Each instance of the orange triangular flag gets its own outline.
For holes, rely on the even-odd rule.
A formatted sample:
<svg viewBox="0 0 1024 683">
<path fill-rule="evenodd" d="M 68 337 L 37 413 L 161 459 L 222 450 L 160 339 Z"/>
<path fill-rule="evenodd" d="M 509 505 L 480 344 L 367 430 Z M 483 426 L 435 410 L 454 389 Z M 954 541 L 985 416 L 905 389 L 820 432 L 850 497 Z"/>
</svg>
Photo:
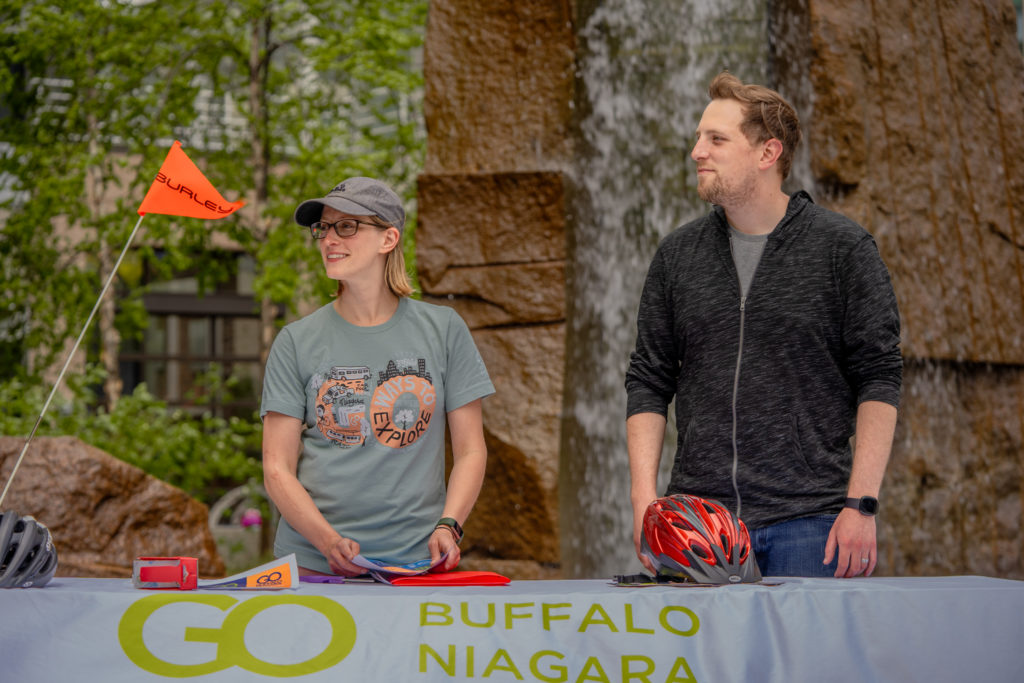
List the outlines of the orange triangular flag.
<svg viewBox="0 0 1024 683">
<path fill-rule="evenodd" d="M 219 219 L 229 215 L 244 205 L 244 200 L 229 203 L 224 199 L 182 149 L 180 141 L 175 141 L 147 193 L 138 209 L 139 216 L 143 216 L 147 213 L 154 213 L 206 219 Z"/>
</svg>

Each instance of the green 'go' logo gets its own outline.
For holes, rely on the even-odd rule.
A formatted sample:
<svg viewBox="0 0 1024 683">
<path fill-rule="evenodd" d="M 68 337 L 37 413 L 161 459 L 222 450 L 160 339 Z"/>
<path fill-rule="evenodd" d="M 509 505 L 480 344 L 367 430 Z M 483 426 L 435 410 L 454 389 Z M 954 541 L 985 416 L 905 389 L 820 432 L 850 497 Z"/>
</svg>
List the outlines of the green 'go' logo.
<svg viewBox="0 0 1024 683">
<path fill-rule="evenodd" d="M 340 662 L 351 652 L 356 640 L 356 625 L 349 612 L 339 604 L 323 596 L 306 596 L 268 595 L 253 597 L 235 606 L 240 600 L 226 595 L 203 595 L 157 594 L 137 601 L 126 610 L 119 623 L 118 636 L 122 648 L 131 661 L 146 671 L 163 676 L 181 678 L 208 674 L 236 666 L 255 673 L 279 677 L 298 676 L 324 670 Z M 264 610 L 278 605 L 299 605 L 324 615 L 331 625 L 332 639 L 321 653 L 303 662 L 285 665 L 264 661 L 252 655 L 246 647 L 245 632 L 252 618 Z M 192 602 L 217 608 L 227 613 L 220 628 L 185 627 L 184 641 L 217 643 L 216 658 L 206 663 L 194 664 L 176 664 L 164 661 L 149 651 L 143 639 L 143 629 L 147 620 L 161 607 L 179 602 Z"/>
</svg>

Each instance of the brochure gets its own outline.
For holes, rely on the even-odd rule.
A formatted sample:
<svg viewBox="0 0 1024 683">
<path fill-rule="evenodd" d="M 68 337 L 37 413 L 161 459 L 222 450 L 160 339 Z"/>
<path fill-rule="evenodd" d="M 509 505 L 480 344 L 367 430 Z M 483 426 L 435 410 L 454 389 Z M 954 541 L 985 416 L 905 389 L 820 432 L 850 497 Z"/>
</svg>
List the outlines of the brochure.
<svg viewBox="0 0 1024 683">
<path fill-rule="evenodd" d="M 221 579 L 198 580 L 196 587 L 200 589 L 229 590 L 278 590 L 297 587 L 299 582 L 297 563 L 295 554 L 291 554 L 240 573 Z"/>
<path fill-rule="evenodd" d="M 429 557 L 413 562 L 405 564 L 395 564 L 382 560 L 367 558 L 361 554 L 352 559 L 352 563 L 368 570 L 369 574 L 378 581 L 389 584 L 396 577 L 421 575 L 429 571 L 434 567 L 441 565 L 447 557 L 447 553 L 439 557 L 437 561 L 432 563 Z"/>
</svg>

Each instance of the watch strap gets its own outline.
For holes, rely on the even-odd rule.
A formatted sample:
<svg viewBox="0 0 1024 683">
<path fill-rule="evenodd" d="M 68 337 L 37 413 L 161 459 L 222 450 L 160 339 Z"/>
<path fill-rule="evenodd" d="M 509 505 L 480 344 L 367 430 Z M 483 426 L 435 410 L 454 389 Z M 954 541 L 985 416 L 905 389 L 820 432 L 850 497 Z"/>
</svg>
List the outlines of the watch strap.
<svg viewBox="0 0 1024 683">
<path fill-rule="evenodd" d="M 445 527 L 452 531 L 457 544 L 462 540 L 464 533 L 462 528 L 458 521 L 450 517 L 444 517 L 439 520 L 435 526 L 435 529 L 439 527 Z"/>
<path fill-rule="evenodd" d="M 849 497 L 845 499 L 844 507 L 855 509 L 862 514 L 866 516 L 873 516 L 877 514 L 879 505 L 877 498 L 870 496 L 865 496 L 861 497 Z"/>
</svg>

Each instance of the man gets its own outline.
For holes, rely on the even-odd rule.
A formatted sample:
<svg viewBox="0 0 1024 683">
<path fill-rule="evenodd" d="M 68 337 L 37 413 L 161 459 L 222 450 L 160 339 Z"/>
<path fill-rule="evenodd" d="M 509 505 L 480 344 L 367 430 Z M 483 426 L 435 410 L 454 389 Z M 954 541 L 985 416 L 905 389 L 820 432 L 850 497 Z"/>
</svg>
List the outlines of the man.
<svg viewBox="0 0 1024 683">
<path fill-rule="evenodd" d="M 714 205 L 711 213 L 676 230 L 661 243 L 649 269 L 638 314 L 638 337 L 627 374 L 627 427 L 635 542 L 639 556 L 642 515 L 657 496 L 656 477 L 665 430 L 667 407 L 674 397 L 679 442 L 667 494 L 682 493 L 720 500 L 746 522 L 763 575 L 852 577 L 872 574 L 877 561 L 875 512 L 894 433 L 902 375 L 899 316 L 889 275 L 872 237 L 853 221 L 815 205 L 805 191 L 788 196 L 781 190 L 801 136 L 796 112 L 778 93 L 722 73 L 712 81 L 691 157 L 696 161 L 699 196 Z"/>
</svg>

